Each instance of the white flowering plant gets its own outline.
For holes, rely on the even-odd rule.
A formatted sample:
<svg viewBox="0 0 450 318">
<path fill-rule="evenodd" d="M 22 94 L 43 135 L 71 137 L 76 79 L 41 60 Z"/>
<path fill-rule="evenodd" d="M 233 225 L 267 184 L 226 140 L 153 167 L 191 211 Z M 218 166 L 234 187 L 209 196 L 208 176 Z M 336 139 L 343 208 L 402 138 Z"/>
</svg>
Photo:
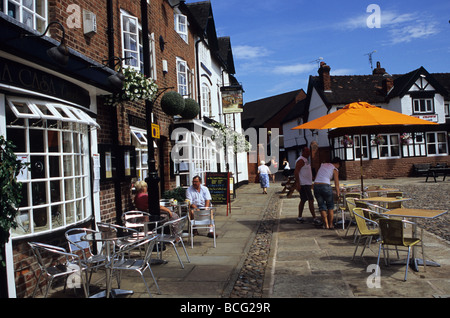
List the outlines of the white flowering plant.
<svg viewBox="0 0 450 318">
<path fill-rule="evenodd" d="M 220 148 L 225 147 L 223 148 L 227 148 L 232 145 L 234 153 L 249 152 L 252 147 L 251 142 L 247 141 L 244 135 L 235 131 L 231 129 L 225 125 L 217 122 L 210 124 L 215 129 L 212 136 L 212 140 L 216 142 Z"/>
<path fill-rule="evenodd" d="M 132 68 L 124 68 L 123 73 L 124 77 L 125 77 L 122 90 L 120 92 L 107 96 L 106 103 L 115 106 L 123 101 L 127 101 L 152 100 L 155 98 L 158 88 L 157 84 L 150 78 L 148 78 L 140 72 Z"/>
</svg>

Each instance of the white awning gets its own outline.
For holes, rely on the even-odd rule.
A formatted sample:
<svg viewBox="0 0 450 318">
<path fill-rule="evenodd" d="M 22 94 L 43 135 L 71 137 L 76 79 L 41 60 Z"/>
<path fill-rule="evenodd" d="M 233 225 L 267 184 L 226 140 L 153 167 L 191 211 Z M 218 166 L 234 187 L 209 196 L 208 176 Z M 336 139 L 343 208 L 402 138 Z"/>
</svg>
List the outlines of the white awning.
<svg viewBox="0 0 450 318">
<path fill-rule="evenodd" d="M 100 129 L 100 125 L 89 115 L 84 111 L 75 107 L 62 104 L 17 97 L 8 97 L 7 100 L 12 111 L 17 118 L 39 119 L 58 120 L 68 122 L 73 122 L 85 124 L 90 126 L 94 126 Z"/>
</svg>

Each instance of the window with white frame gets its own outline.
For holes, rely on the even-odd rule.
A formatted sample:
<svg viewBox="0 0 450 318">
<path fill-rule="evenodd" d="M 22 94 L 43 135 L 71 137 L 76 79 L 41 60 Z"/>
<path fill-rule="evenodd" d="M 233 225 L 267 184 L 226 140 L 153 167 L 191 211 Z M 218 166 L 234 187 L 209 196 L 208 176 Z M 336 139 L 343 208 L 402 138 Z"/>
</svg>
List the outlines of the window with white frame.
<svg viewBox="0 0 450 318">
<path fill-rule="evenodd" d="M 133 127 L 130 127 L 131 131 L 132 139 L 132 143 L 135 147 L 136 155 L 136 174 L 139 181 L 147 179 L 148 173 L 148 141 L 147 134 L 146 130 Z M 157 150 L 155 144 L 155 153 Z"/>
<path fill-rule="evenodd" d="M 414 132 L 414 133 L 407 134 L 411 137 L 410 138 L 402 141 L 402 153 L 403 157 L 415 157 L 426 156 L 427 154 L 426 152 L 424 132 Z"/>
<path fill-rule="evenodd" d="M 138 21 L 137 17 L 136 17 L 123 13 L 121 14 L 122 40 L 122 48 L 124 60 L 124 65 L 138 69 L 140 68 L 140 55 L 139 32 Z"/>
<path fill-rule="evenodd" d="M 203 136 L 198 134 L 194 132 L 191 132 L 192 149 L 191 168 L 191 172 L 195 172 L 194 175 L 201 175 L 206 172 L 210 172 L 215 166 L 215 144 L 210 137 Z"/>
<path fill-rule="evenodd" d="M 185 97 L 189 96 L 189 92 L 188 73 L 188 69 L 186 61 L 183 60 L 179 58 L 177 58 L 177 73 L 178 93 L 181 95 Z"/>
<path fill-rule="evenodd" d="M 2 11 L 9 16 L 17 20 L 22 23 L 26 24 L 27 26 L 40 32 L 44 31 L 47 25 L 48 15 L 48 4 L 47 0 L 1 0 L 0 2 Z"/>
<path fill-rule="evenodd" d="M 427 152 L 428 155 L 447 155 L 448 153 L 446 132 L 427 132 L 426 134 Z"/>
<path fill-rule="evenodd" d="M 143 36 L 142 29 L 137 17 L 128 14 L 122 11 L 121 14 L 122 40 L 122 55 L 124 59 L 123 66 L 131 67 L 143 73 L 144 71 Z M 150 77 L 156 81 L 156 68 L 155 45 L 154 34 L 149 35 L 149 36 L 149 45 L 150 55 L 149 59 L 150 67 Z"/>
<path fill-rule="evenodd" d="M 22 170 L 17 178 L 22 184 L 22 200 L 19 207 L 19 213 L 16 219 L 18 227 L 12 231 L 13 237 L 29 235 L 69 226 L 84 221 L 92 215 L 90 189 L 89 130 L 91 126 L 98 126 L 90 116 L 80 109 L 68 105 L 23 98 L 8 97 L 6 108 L 6 138 L 16 145 L 15 153 L 19 160 L 30 163 L 30 168 Z"/>
<path fill-rule="evenodd" d="M 369 148 L 368 135 L 355 135 L 353 137 L 355 153 L 355 158 L 356 160 L 360 160 L 361 156 L 361 148 L 362 150 L 362 154 L 363 160 L 365 159 L 369 159 Z M 361 139 L 362 141 L 362 146 L 361 143 Z"/>
<path fill-rule="evenodd" d="M 379 153 L 379 157 L 382 158 L 399 158 L 400 156 L 400 139 L 398 134 L 382 134 L 377 136 Z"/>
<path fill-rule="evenodd" d="M 426 113 L 430 113 L 434 112 L 433 101 L 433 99 L 431 98 L 423 98 L 419 99 L 413 99 L 413 112 L 416 114 Z"/>
<path fill-rule="evenodd" d="M 450 104 L 449 102 L 445 102 L 444 104 L 444 108 L 445 116 L 446 118 L 450 118 Z"/>
<path fill-rule="evenodd" d="M 210 86 L 205 83 L 203 83 L 201 93 L 202 91 L 202 116 L 212 117 L 211 110 L 211 92 L 209 87 Z"/>
<path fill-rule="evenodd" d="M 175 30 L 186 43 L 188 43 L 188 27 L 187 16 L 184 15 L 179 13 L 175 13 L 174 16 L 174 24 Z"/>
</svg>

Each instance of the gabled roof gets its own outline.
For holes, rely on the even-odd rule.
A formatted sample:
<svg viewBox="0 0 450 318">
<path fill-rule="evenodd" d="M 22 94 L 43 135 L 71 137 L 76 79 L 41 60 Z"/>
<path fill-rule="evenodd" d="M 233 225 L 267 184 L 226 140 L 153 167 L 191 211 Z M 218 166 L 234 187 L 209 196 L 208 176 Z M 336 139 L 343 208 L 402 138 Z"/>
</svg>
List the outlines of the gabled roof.
<svg viewBox="0 0 450 318">
<path fill-rule="evenodd" d="M 222 37 L 218 38 L 218 43 L 219 49 L 218 54 L 224 63 L 229 74 L 234 74 L 236 73 L 234 63 L 234 59 L 232 51 L 231 42 L 230 37 Z"/>
<path fill-rule="evenodd" d="M 310 83 L 316 90 L 321 97 L 325 104 L 329 107 L 333 105 L 345 105 L 354 102 L 362 101 L 377 105 L 388 103 L 391 98 L 398 97 L 403 97 L 410 89 L 420 76 L 425 76 L 426 80 L 435 88 L 436 92 L 444 96 L 448 101 L 450 89 L 450 73 L 432 74 L 428 73 L 425 68 L 421 67 L 413 71 L 405 74 L 398 74 L 394 75 L 386 74 L 358 75 L 330 76 L 331 91 L 324 91 L 322 81 L 320 76 L 310 76 Z M 390 77 L 393 81 L 393 88 L 387 93 L 383 87 L 383 82 Z"/>
<path fill-rule="evenodd" d="M 392 90 L 388 95 L 388 98 L 398 97 L 402 97 L 407 94 L 410 89 L 414 84 L 420 76 L 425 76 L 425 78 L 433 87 L 437 92 L 444 96 L 448 96 L 448 92 L 439 81 L 434 76 L 427 72 L 423 66 L 413 71 L 403 75 L 398 75 L 394 82 L 394 86 Z"/>
<path fill-rule="evenodd" d="M 441 86 L 445 89 L 446 93 L 446 95 L 444 95 L 444 97 L 446 101 L 450 101 L 450 73 L 431 73 L 432 77 L 438 81 Z"/>
<path fill-rule="evenodd" d="M 281 123 L 285 123 L 298 118 L 303 117 L 307 114 L 307 98 L 305 98 L 296 103 L 294 107 L 292 109 L 281 122 Z"/>
<path fill-rule="evenodd" d="M 219 49 L 216 31 L 212 8 L 210 1 L 203 1 L 199 2 L 191 3 L 186 4 L 186 5 L 200 28 L 202 33 L 201 35 L 207 40 L 210 50 L 216 53 Z"/>
<path fill-rule="evenodd" d="M 235 69 L 233 56 L 231 48 L 231 44 L 230 37 L 222 37 L 218 38 L 217 36 L 212 7 L 210 1 L 202 1 L 198 2 L 185 4 L 187 7 L 191 15 L 199 29 L 199 34 L 206 42 L 212 54 L 223 66 L 229 74 L 235 74 Z"/>
<path fill-rule="evenodd" d="M 246 103 L 244 105 L 244 109 L 241 117 L 243 128 L 246 129 L 250 127 L 261 127 L 281 110 L 295 99 L 302 89 L 289 92 Z"/>
</svg>

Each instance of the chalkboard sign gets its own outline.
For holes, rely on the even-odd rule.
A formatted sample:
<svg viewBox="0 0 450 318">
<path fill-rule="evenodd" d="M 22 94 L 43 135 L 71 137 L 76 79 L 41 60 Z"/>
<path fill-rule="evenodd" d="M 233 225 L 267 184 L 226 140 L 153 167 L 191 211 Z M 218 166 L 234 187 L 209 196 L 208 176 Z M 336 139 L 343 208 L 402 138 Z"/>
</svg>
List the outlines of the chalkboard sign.
<svg viewBox="0 0 450 318">
<path fill-rule="evenodd" d="M 208 188 L 210 192 L 213 203 L 218 204 L 228 204 L 228 187 L 229 177 L 227 172 L 223 173 L 217 172 L 206 172 L 206 181 L 205 183 Z"/>
</svg>

